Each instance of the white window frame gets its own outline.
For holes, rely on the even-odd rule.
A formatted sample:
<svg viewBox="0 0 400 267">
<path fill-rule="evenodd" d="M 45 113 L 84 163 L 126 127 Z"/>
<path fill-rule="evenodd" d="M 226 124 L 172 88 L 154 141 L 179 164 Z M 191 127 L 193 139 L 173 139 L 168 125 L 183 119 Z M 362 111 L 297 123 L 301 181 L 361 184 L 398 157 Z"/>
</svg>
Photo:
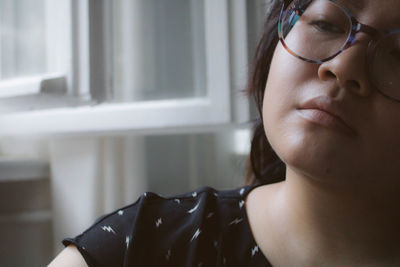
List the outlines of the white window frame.
<svg viewBox="0 0 400 267">
<path fill-rule="evenodd" d="M 145 133 L 152 132 L 179 131 L 189 128 L 198 128 L 226 125 L 236 122 L 243 123 L 249 120 L 249 105 L 242 95 L 233 92 L 244 88 L 247 72 L 247 63 L 246 0 L 231 1 L 227 0 L 204 0 L 205 22 L 206 58 L 207 96 L 199 98 L 121 103 L 87 104 L 82 105 L 82 100 L 90 100 L 89 96 L 91 89 L 93 94 L 93 84 L 97 84 L 106 93 L 108 81 L 97 68 L 102 66 L 91 64 L 90 60 L 91 46 L 90 25 L 89 16 L 98 16 L 103 7 L 107 4 L 107 0 L 63 0 L 70 3 L 71 13 L 71 52 L 72 64 L 67 74 L 58 76 L 67 80 L 69 96 L 76 97 L 79 101 L 71 101 L 67 107 L 63 107 L 29 111 L 22 111 L 0 114 L 0 136 L 33 135 L 64 135 L 109 133 L 127 131 Z M 104 54 L 103 62 L 107 62 L 108 55 Z M 230 58 L 237 58 L 231 63 Z M 93 8 L 96 1 L 97 9 Z M 101 80 L 102 84 L 94 82 Z M 52 51 L 55 55 L 58 51 Z M 243 68 L 234 67 L 239 65 Z"/>
</svg>

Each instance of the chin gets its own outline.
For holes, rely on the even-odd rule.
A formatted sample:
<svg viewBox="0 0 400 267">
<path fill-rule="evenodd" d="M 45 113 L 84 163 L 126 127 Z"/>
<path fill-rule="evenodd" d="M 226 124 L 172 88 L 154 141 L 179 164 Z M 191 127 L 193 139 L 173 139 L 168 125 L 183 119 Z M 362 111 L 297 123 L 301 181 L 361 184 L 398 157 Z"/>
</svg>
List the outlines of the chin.
<svg viewBox="0 0 400 267">
<path fill-rule="evenodd" d="M 269 138 L 272 147 L 277 154 L 288 167 L 294 171 L 306 176 L 321 180 L 336 180 L 340 177 L 346 177 L 347 181 L 351 177 L 359 176 L 351 172 L 355 171 L 354 160 L 350 159 L 351 153 L 347 152 L 348 147 L 342 145 L 338 145 L 328 134 L 321 133 L 315 134 L 311 134 L 305 131 L 301 131 L 293 129 L 285 134 L 279 135 L 279 138 Z"/>
</svg>

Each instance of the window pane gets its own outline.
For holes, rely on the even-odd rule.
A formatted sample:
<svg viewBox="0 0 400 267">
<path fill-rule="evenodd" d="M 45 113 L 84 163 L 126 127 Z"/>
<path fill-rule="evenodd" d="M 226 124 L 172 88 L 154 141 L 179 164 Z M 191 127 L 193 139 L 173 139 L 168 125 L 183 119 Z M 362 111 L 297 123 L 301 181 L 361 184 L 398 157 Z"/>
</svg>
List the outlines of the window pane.
<svg viewBox="0 0 400 267">
<path fill-rule="evenodd" d="M 113 53 L 114 101 L 136 101 L 194 97 L 206 95 L 204 22 L 204 0 L 197 0 L 115 0 L 112 5 L 113 37 Z"/>
<path fill-rule="evenodd" d="M 45 0 L 0 0 L 0 59 L 1 63 L 0 68 L 0 79 L 4 79 L 46 72 L 45 34 Z"/>
</svg>

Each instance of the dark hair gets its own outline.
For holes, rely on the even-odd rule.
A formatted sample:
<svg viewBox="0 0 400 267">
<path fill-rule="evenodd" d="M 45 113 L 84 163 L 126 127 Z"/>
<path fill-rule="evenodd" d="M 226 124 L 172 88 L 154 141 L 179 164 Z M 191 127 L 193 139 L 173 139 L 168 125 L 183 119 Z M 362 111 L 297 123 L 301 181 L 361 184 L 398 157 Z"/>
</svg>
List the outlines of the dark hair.
<svg viewBox="0 0 400 267">
<path fill-rule="evenodd" d="M 257 46 L 249 74 L 247 86 L 247 94 L 254 99 L 258 110 L 259 116 L 255 124 L 253 136 L 251 144 L 251 149 L 246 168 L 245 181 L 246 184 L 265 184 L 278 182 L 285 180 L 285 165 L 273 150 L 267 139 L 264 129 L 262 111 L 263 100 L 265 88 L 272 59 L 275 48 L 279 40 L 277 28 L 280 10 L 284 1 L 272 0 L 269 5 L 269 9 L 264 24 L 264 29 L 262 37 Z"/>
</svg>

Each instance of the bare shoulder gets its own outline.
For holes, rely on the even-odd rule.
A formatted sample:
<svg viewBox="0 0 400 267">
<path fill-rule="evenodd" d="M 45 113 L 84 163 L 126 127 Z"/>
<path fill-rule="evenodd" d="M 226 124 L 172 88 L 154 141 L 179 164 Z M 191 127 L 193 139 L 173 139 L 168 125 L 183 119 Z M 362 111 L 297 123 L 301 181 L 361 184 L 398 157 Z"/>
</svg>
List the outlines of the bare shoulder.
<svg viewBox="0 0 400 267">
<path fill-rule="evenodd" d="M 271 202 L 274 197 L 275 197 L 283 182 L 278 183 L 265 185 L 257 187 L 250 192 L 247 196 L 246 201 L 246 207 L 249 213 L 254 211 L 257 215 L 259 210 L 263 210 L 266 208 L 265 204 Z"/>
<path fill-rule="evenodd" d="M 278 231 L 281 220 L 278 218 L 279 214 L 279 194 L 282 188 L 283 182 L 272 184 L 257 187 L 248 194 L 245 205 L 249 224 L 254 239 L 262 252 L 271 263 L 276 259 L 277 255 L 280 255 L 281 241 L 280 231 Z"/>
<path fill-rule="evenodd" d="M 78 267 L 86 267 L 88 266 L 85 261 L 83 257 L 80 253 L 78 249 L 74 245 L 70 245 L 63 250 L 57 256 L 48 266 L 49 267 L 73 267 L 71 266 Z"/>
<path fill-rule="evenodd" d="M 278 194 L 283 182 L 282 182 L 260 186 L 254 189 L 248 194 L 245 202 L 245 206 L 248 219 L 250 227 L 256 240 L 256 242 L 260 232 L 263 233 L 267 230 L 265 223 L 273 222 L 271 220 L 276 214 L 276 209 L 275 205 Z"/>
</svg>

